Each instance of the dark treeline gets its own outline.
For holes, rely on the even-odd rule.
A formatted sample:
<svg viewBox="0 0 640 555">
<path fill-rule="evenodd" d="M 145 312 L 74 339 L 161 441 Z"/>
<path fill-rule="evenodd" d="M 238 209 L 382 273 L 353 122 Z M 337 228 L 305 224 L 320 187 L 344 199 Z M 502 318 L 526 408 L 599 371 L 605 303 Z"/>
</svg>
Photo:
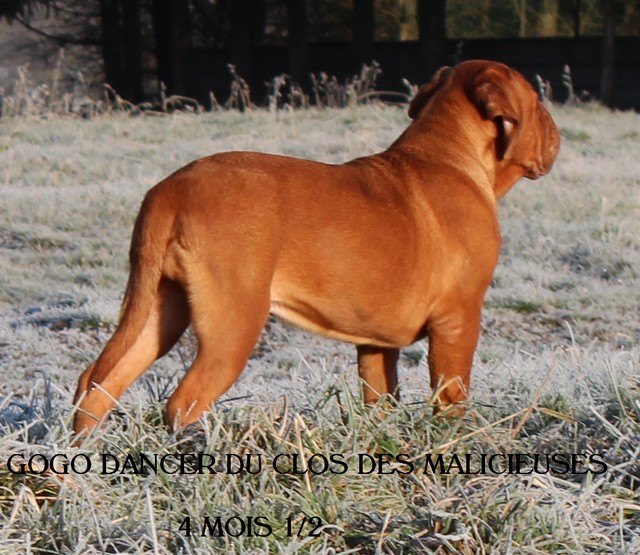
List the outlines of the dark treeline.
<svg viewBox="0 0 640 555">
<path fill-rule="evenodd" d="M 613 38 L 616 34 L 640 35 L 640 0 L 437 0 L 0 0 L 0 16 L 48 37 L 59 46 L 67 43 L 97 46 L 101 57 L 105 81 L 123 97 L 136 103 L 157 93 L 161 82 L 169 94 L 190 95 L 186 70 L 193 65 L 188 62 L 195 53 L 209 52 L 218 60 L 221 52 L 247 81 L 254 82 L 253 76 L 259 73 L 257 52 L 262 48 L 277 46 L 286 47 L 288 76 L 308 91 L 310 70 L 310 45 L 327 42 L 343 44 L 342 63 L 354 72 L 363 64 L 373 61 L 375 44 L 387 41 L 416 41 L 416 63 L 422 75 L 428 76 L 440 66 L 451 62 L 445 48 L 447 39 L 514 37 L 602 35 L 602 92 L 606 101 L 611 88 L 614 59 Z M 49 32 L 46 23 L 52 19 L 62 19 L 64 32 Z"/>
</svg>

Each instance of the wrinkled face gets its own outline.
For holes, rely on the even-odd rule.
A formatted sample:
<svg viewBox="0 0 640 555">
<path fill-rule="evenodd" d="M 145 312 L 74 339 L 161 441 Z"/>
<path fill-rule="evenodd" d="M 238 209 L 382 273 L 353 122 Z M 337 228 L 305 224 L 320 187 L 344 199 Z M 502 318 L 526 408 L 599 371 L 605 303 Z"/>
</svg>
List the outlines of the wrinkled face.
<svg viewBox="0 0 640 555">
<path fill-rule="evenodd" d="M 546 107 L 539 99 L 537 94 L 523 76 L 516 72 L 509 70 L 511 74 L 501 81 L 504 93 L 509 100 L 513 116 L 494 116 L 494 118 L 509 118 L 506 123 L 497 121 L 495 125 L 504 127 L 498 130 L 499 134 L 505 137 L 505 147 L 502 156 L 502 165 L 514 165 L 522 168 L 524 176 L 531 179 L 537 179 L 549 172 L 558 154 L 560 145 L 560 135 Z"/>
<path fill-rule="evenodd" d="M 549 172 L 558 153 L 560 144 L 560 135 L 549 113 L 533 88 L 521 74 L 500 63 L 477 60 L 462 63 L 454 68 L 444 67 L 437 72 L 430 83 L 422 87 L 411 103 L 409 110 L 410 117 L 417 120 L 421 113 L 438 107 L 431 101 L 437 96 L 443 98 L 451 94 L 453 90 L 463 90 L 468 102 L 474 105 L 481 119 L 494 123 L 492 138 L 495 142 L 496 174 L 496 192 L 499 197 L 522 176 L 535 179 Z"/>
</svg>

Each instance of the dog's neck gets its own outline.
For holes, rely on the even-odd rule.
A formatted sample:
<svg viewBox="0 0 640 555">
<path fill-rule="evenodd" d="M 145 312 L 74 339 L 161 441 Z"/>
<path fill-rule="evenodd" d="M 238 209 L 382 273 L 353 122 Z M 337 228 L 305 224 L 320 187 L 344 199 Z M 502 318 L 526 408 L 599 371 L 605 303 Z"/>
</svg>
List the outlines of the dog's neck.
<svg viewBox="0 0 640 555">
<path fill-rule="evenodd" d="M 495 144 L 496 132 L 492 123 L 482 119 L 478 113 L 477 120 L 470 121 L 459 117 L 455 110 L 455 103 L 442 102 L 431 110 L 431 107 L 417 118 L 387 150 L 388 155 L 400 157 L 409 156 L 427 162 L 432 166 L 449 167 L 453 170 L 458 169 L 463 173 L 471 176 L 479 187 L 487 192 L 494 199 L 499 197 L 497 190 L 503 188 L 498 186 L 497 172 L 498 168 L 495 159 Z M 475 137 L 479 136 L 481 140 L 471 140 L 461 144 L 455 137 L 467 137 L 469 128 L 473 128 Z M 445 149 L 434 149 L 434 145 L 444 146 L 448 144 L 452 145 Z M 443 150 L 447 152 L 446 159 L 439 156 Z M 477 160 L 475 164 L 469 164 L 469 160 Z"/>
<path fill-rule="evenodd" d="M 400 154 L 405 153 L 427 160 L 432 160 L 434 156 L 434 144 L 446 144 L 456 140 L 452 137 L 471 136 L 478 138 L 463 144 L 457 142 L 447 151 L 456 155 L 440 162 L 452 166 L 461 165 L 468 174 L 470 158 L 477 160 L 476 168 L 479 170 L 475 176 L 479 186 L 489 185 L 496 200 L 505 195 L 526 172 L 522 167 L 507 160 L 496 161 L 496 150 L 497 130 L 494 123 L 485 119 L 475 110 L 465 111 L 466 117 L 460 117 L 459 107 L 461 98 L 437 98 L 402 134 L 389 148 L 387 152 Z"/>
</svg>

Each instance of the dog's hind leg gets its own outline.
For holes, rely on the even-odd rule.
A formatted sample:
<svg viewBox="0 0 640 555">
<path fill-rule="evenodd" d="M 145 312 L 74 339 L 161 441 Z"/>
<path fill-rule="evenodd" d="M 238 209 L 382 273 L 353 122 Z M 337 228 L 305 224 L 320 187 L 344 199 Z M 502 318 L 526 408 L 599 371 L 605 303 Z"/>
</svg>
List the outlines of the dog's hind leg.
<svg viewBox="0 0 640 555">
<path fill-rule="evenodd" d="M 161 279 L 147 315 L 142 326 L 136 325 L 136 318 L 130 313 L 140 307 L 135 307 L 137 300 L 135 295 L 128 296 L 118 328 L 100 356 L 81 376 L 76 393 L 75 402 L 80 402 L 74 421 L 75 434 L 85 434 L 93 429 L 114 406 L 114 402 L 156 359 L 166 354 L 180 337 L 189 323 L 189 309 L 184 291 L 180 285 L 171 280 Z"/>
<path fill-rule="evenodd" d="M 192 323 L 198 342 L 198 352 L 192 365 L 167 403 L 167 422 L 172 430 L 197 421 L 205 411 L 209 409 L 215 400 L 230 388 L 242 371 L 258 339 L 269 313 L 270 298 L 267 279 L 257 279 L 247 276 L 221 275 L 201 269 L 189 277 L 190 291 L 189 302 L 191 309 Z"/>
</svg>

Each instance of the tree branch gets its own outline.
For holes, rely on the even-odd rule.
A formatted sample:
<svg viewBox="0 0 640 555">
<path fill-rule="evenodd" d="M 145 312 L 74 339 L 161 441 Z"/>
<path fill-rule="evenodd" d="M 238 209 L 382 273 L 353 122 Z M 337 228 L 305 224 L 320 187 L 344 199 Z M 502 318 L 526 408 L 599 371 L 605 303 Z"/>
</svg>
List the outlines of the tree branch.
<svg viewBox="0 0 640 555">
<path fill-rule="evenodd" d="M 52 35 L 33 26 L 20 16 L 16 16 L 15 20 L 27 29 L 32 32 L 47 39 L 57 43 L 63 46 L 67 45 L 98 46 L 102 46 L 102 40 L 90 38 L 78 38 L 67 35 Z"/>
</svg>

